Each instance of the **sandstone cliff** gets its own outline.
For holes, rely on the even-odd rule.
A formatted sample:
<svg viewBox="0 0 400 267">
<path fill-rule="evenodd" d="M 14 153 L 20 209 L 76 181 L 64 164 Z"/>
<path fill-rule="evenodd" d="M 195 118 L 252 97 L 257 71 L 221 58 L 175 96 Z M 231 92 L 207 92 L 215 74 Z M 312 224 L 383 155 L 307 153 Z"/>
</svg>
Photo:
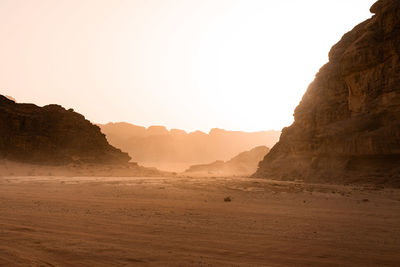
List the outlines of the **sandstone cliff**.
<svg viewBox="0 0 400 267">
<path fill-rule="evenodd" d="M 259 169 L 254 176 L 289 180 L 298 179 L 341 182 L 353 182 L 357 180 L 363 182 L 398 182 L 400 178 L 400 41 L 400 0 L 380 0 L 371 7 L 371 12 L 375 14 L 372 18 L 360 24 L 344 36 L 330 51 L 328 63 L 322 67 L 307 90 L 301 102 L 295 110 L 295 121 L 290 127 L 283 129 L 280 140 L 259 165 Z"/>
<path fill-rule="evenodd" d="M 66 110 L 60 106 L 56 105 L 49 105 L 41 107 L 31 104 L 17 104 L 13 101 L 5 97 L 0 95 L 0 159 L 5 159 L 14 161 L 41 164 L 66 164 L 74 162 L 79 163 L 127 163 L 130 159 L 129 155 L 109 145 L 105 137 L 100 131 L 99 127 L 92 124 L 81 115 L 71 110 Z"/>
</svg>

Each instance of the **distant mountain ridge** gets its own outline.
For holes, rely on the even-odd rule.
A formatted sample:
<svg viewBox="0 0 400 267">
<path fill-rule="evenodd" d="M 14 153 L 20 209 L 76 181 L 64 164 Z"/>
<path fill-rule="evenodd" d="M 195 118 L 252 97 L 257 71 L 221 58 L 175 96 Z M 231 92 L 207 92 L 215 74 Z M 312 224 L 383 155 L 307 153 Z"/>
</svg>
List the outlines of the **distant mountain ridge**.
<svg viewBox="0 0 400 267">
<path fill-rule="evenodd" d="M 236 131 L 228 131 L 216 128 L 211 130 L 208 134 L 200 131 L 188 133 L 182 130 L 176 129 L 167 130 L 165 126 L 152 126 L 147 128 L 123 122 L 119 123 L 111 123 L 99 125 L 103 133 L 106 134 L 107 140 L 114 146 L 128 152 L 133 160 L 141 164 L 149 165 L 153 164 L 154 167 L 161 168 L 170 164 L 183 164 L 178 171 L 182 171 L 191 165 L 212 162 L 216 160 L 228 160 L 239 153 L 253 148 L 257 146 L 265 146 L 272 147 L 278 140 L 280 135 L 279 131 L 244 132 Z"/>
<path fill-rule="evenodd" d="M 190 166 L 190 168 L 185 171 L 185 174 L 191 175 L 204 176 L 212 175 L 215 176 L 245 176 L 253 174 L 257 169 L 259 163 L 270 150 L 267 146 L 259 146 L 247 151 L 242 152 L 228 161 L 225 162 L 221 160 L 219 160 L 209 164 L 195 165 Z"/>
</svg>

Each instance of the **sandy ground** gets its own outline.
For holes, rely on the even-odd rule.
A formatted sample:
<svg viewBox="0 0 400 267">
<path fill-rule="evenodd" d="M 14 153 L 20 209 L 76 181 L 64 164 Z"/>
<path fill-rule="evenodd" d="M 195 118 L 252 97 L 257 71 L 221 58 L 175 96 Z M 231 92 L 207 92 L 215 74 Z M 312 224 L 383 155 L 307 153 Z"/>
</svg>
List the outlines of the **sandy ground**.
<svg viewBox="0 0 400 267">
<path fill-rule="evenodd" d="M 0 266 L 211 266 L 400 266 L 400 189 L 366 187 L 315 185 L 244 178 L 116 178 L 32 177 L 0 177 Z M 231 202 L 223 201 L 229 195 Z"/>
</svg>

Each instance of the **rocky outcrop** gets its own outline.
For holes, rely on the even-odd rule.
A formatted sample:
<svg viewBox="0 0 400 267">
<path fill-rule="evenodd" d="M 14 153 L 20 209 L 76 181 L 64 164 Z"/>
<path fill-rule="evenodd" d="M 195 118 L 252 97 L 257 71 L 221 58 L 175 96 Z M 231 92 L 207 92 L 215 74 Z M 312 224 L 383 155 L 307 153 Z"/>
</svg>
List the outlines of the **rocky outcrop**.
<svg viewBox="0 0 400 267">
<path fill-rule="evenodd" d="M 283 129 L 280 140 L 260 164 L 254 176 L 288 180 L 299 179 L 325 181 L 333 181 L 392 182 L 399 181 L 400 171 L 400 0 L 380 0 L 372 6 L 371 11 L 375 16 L 360 24 L 344 36 L 330 51 L 328 63 L 322 67 L 308 88 L 301 102 L 295 110 L 295 121 L 290 127 Z"/>
<path fill-rule="evenodd" d="M 33 104 L 18 104 L 11 100 L 5 97 L 0 95 L 0 159 L 39 164 L 95 163 L 99 164 L 120 163 L 128 163 L 131 157 L 110 145 L 109 145 L 105 137 L 101 132 L 99 127 L 92 124 L 81 115 L 75 112 L 71 109 L 67 110 L 58 105 L 48 105 L 43 107 L 39 107 Z"/>
<path fill-rule="evenodd" d="M 6 98 L 13 101 L 13 102 L 17 102 L 16 99 L 11 96 L 5 95 Z"/>
<path fill-rule="evenodd" d="M 163 170 L 178 171 L 183 171 L 191 165 L 212 162 L 216 160 L 228 160 L 239 153 L 261 145 L 272 147 L 278 140 L 280 133 L 279 131 L 243 132 L 237 131 L 228 131 L 220 129 L 212 129 L 208 134 L 200 131 L 188 133 L 182 130 L 172 128 L 169 132 L 164 126 L 153 126 L 146 128 L 126 123 L 109 123 L 104 125 L 99 125 L 103 133 L 105 133 L 108 140 L 112 145 L 126 151 L 132 156 L 134 161 L 147 166 L 153 166 Z"/>
<path fill-rule="evenodd" d="M 194 165 L 184 172 L 188 175 L 206 176 L 210 175 L 227 176 L 246 176 L 250 175 L 256 171 L 258 164 L 270 150 L 265 146 L 259 146 L 247 151 L 243 152 L 234 157 L 230 160 L 225 162 L 221 160 L 218 160 L 210 164 Z"/>
</svg>

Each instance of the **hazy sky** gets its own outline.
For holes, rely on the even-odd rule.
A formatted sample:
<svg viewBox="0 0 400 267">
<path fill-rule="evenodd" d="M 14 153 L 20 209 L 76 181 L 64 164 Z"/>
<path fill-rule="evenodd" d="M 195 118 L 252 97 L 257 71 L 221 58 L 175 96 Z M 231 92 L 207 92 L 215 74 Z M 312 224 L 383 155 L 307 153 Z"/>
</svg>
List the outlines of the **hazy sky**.
<svg viewBox="0 0 400 267">
<path fill-rule="evenodd" d="M 13 96 L 20 102 L 31 102 L 41 105 L 57 103 L 80 112 L 93 122 L 125 121 L 143 126 L 158 125 L 189 130 L 199 129 L 205 131 L 213 127 L 248 131 L 278 129 L 291 124 L 293 111 L 318 69 L 327 62 L 329 49 L 337 42 L 344 33 L 371 16 L 369 9 L 375 0 L 134 0 L 0 0 L 0 93 Z"/>
</svg>

